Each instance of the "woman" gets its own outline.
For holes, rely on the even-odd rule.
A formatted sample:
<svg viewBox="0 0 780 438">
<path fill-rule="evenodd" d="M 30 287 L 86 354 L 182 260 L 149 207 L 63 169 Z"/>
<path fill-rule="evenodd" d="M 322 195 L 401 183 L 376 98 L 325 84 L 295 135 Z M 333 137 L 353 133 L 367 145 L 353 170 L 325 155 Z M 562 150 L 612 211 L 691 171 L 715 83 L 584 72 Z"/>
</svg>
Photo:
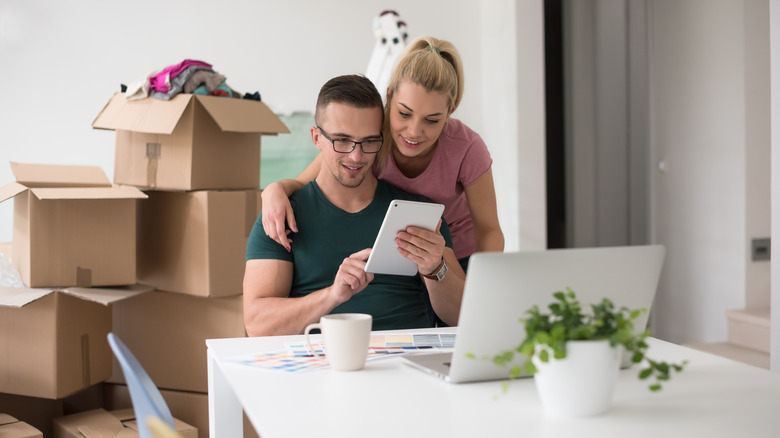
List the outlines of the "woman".
<svg viewBox="0 0 780 438">
<path fill-rule="evenodd" d="M 472 130 L 458 120 L 450 117 L 460 103 L 463 92 L 463 73 L 461 59 L 455 47 L 450 42 L 426 36 L 415 39 L 408 45 L 394 70 L 387 92 L 384 133 L 385 142 L 372 170 L 376 176 L 408 192 L 426 196 L 432 201 L 445 205 L 444 217 L 452 235 L 454 250 L 465 272 L 470 255 L 478 251 L 504 251 L 504 238 L 498 220 L 495 192 L 491 167 L 492 161 L 484 141 Z M 296 179 L 279 181 L 268 185 L 262 194 L 263 226 L 265 233 L 289 250 L 292 242 L 289 233 L 298 231 L 287 196 L 313 179 L 319 173 L 320 161 L 319 155 Z M 285 220 L 290 229 L 285 229 Z"/>
</svg>

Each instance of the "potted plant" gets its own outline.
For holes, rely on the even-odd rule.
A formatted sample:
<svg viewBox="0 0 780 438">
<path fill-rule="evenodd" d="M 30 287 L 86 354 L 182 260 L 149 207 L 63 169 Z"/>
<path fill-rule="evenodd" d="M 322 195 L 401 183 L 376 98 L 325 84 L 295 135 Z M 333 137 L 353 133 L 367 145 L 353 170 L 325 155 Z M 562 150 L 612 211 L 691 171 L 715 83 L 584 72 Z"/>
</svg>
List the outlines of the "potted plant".
<svg viewBox="0 0 780 438">
<path fill-rule="evenodd" d="M 609 409 L 613 390 L 620 366 L 622 354 L 629 354 L 634 364 L 645 363 L 644 367 L 640 369 L 638 377 L 643 380 L 653 378 L 653 382 L 648 386 L 652 392 L 662 389 L 662 382 L 669 380 L 671 371 L 681 371 L 686 363 L 676 364 L 653 360 L 645 355 L 648 348 L 646 339 L 651 333 L 649 329 L 639 332 L 635 331 L 634 322 L 646 309 L 615 308 L 611 300 L 605 298 L 599 303 L 590 305 L 592 312 L 585 313 L 574 292 L 568 287 L 565 292 L 558 291 L 553 294 L 554 300 L 548 307 L 549 312 L 543 312 L 536 305 L 527 311 L 527 317 L 520 319 L 525 324 L 526 338 L 513 350 L 501 352 L 493 357 L 494 364 L 507 366 L 518 352 L 527 358 L 522 365 L 512 365 L 509 378 L 515 378 L 524 375 L 533 375 L 545 411 L 551 416 L 564 417 L 575 417 L 597 415 Z"/>
</svg>

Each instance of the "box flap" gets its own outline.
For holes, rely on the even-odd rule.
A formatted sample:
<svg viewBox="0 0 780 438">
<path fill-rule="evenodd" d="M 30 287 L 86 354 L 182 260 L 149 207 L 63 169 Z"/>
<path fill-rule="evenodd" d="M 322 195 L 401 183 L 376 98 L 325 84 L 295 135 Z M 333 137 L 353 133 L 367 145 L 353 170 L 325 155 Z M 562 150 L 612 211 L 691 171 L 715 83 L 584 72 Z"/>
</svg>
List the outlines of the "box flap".
<svg viewBox="0 0 780 438">
<path fill-rule="evenodd" d="M 246 133 L 274 134 L 290 132 L 286 125 L 262 102 L 249 99 L 234 99 L 222 97 L 196 95 L 196 99 L 200 102 L 209 114 L 223 131 Z"/>
<path fill-rule="evenodd" d="M 101 288 L 92 288 L 72 287 L 62 290 L 62 292 L 75 297 L 90 301 L 96 302 L 107 306 L 113 303 L 123 300 L 148 292 L 153 291 L 155 287 L 140 284 L 126 286 Z"/>
<path fill-rule="evenodd" d="M 102 169 L 98 166 L 57 165 L 45 164 L 35 164 L 11 162 L 10 165 L 17 182 L 30 188 L 37 187 L 111 187 L 111 183 Z"/>
<path fill-rule="evenodd" d="M 128 286 L 97 288 L 91 288 L 73 287 L 62 289 L 24 288 L 5 286 L 0 286 L 0 306 L 19 308 L 23 307 L 56 291 L 58 291 L 81 299 L 98 303 L 107 306 L 116 302 L 123 300 L 148 292 L 153 291 L 154 287 L 142 284 L 137 284 Z"/>
<path fill-rule="evenodd" d="M 44 437 L 38 429 L 7 414 L 0 414 L 0 437 L 19 438 L 31 438 Z"/>
<path fill-rule="evenodd" d="M 96 187 L 84 188 L 39 188 L 31 189 L 32 193 L 39 199 L 43 200 L 64 199 L 145 199 L 149 197 L 137 188 L 128 186 L 117 186 L 113 187 L 101 188 Z"/>
<path fill-rule="evenodd" d="M 46 296 L 54 292 L 56 289 L 44 289 L 20 288 L 4 286 L 0 286 L 0 306 L 19 308 Z"/>
<path fill-rule="evenodd" d="M 121 422 L 135 419 L 135 413 L 133 408 L 126 408 L 124 409 L 111 410 L 110 413 Z"/>
<path fill-rule="evenodd" d="M 111 411 L 111 414 L 115 416 L 119 420 L 120 420 L 125 429 L 123 431 L 129 432 L 133 433 L 128 435 L 120 434 L 116 435 L 116 438 L 131 437 L 138 437 L 138 424 L 133 409 L 123 409 L 121 410 L 117 410 Z M 190 432 L 194 432 L 193 436 L 197 436 L 197 428 L 174 417 L 174 425 L 177 433 L 182 436 L 187 436 Z"/>
<path fill-rule="evenodd" d="M 121 431 L 122 430 L 115 432 L 114 430 L 99 426 L 93 426 L 88 424 L 86 425 L 81 425 L 77 427 L 78 433 L 79 431 L 79 436 L 83 436 L 85 438 L 116 438 Z M 135 435 L 137 436 L 137 432 Z"/>
<path fill-rule="evenodd" d="M 16 196 L 21 193 L 28 189 L 27 187 L 21 184 L 16 182 L 12 182 L 0 187 L 0 202 L 1 202 Z"/>
<path fill-rule="evenodd" d="M 168 101 L 151 98 L 127 101 L 124 93 L 116 93 L 92 123 L 94 129 L 122 130 L 158 134 L 171 134 L 174 130 L 186 108 L 192 99 L 192 94 L 181 93 Z"/>
<path fill-rule="evenodd" d="M 0 426 L 11 423 L 13 423 L 20 421 L 10 415 L 2 413 L 0 413 Z"/>
<path fill-rule="evenodd" d="M 55 424 L 66 432 L 67 436 L 82 436 L 86 438 L 114 438 L 123 430 L 123 426 L 119 420 L 104 409 L 100 408 L 89 411 L 82 412 L 61 417 L 54 419 Z"/>
</svg>

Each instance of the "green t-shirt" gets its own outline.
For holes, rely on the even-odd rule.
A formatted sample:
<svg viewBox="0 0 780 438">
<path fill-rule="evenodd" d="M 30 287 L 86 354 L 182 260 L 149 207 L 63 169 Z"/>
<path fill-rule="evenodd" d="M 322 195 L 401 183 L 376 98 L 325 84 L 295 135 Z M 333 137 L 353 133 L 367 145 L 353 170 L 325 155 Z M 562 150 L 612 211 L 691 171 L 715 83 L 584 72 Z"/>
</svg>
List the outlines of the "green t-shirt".
<svg viewBox="0 0 780 438">
<path fill-rule="evenodd" d="M 293 244 L 290 252 L 267 236 L 262 227 L 262 214 L 256 221 L 247 244 L 246 259 L 278 259 L 292 262 L 294 269 L 290 297 L 300 297 L 332 285 L 336 273 L 343 260 L 351 254 L 373 245 L 390 202 L 395 199 L 423 201 L 429 202 L 427 198 L 405 192 L 379 180 L 374 199 L 365 209 L 356 213 L 349 213 L 333 205 L 322 193 L 314 180 L 294 193 L 290 199 L 299 231 L 292 234 Z M 373 330 L 421 328 L 430 326 L 422 296 L 424 285 L 419 276 L 403 276 L 376 274 L 373 281 L 362 291 L 356 294 L 348 301 L 335 308 L 332 313 L 367 313 L 373 315 Z M 448 247 L 452 248 L 451 238 L 447 224 L 443 220 L 440 230 Z"/>
</svg>

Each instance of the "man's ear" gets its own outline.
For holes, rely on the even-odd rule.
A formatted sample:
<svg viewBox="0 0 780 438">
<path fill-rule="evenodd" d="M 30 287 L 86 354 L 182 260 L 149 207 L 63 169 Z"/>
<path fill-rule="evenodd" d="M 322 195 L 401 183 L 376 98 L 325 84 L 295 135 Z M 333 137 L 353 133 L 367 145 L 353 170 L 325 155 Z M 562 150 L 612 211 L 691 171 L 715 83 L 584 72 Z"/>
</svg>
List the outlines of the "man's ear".
<svg viewBox="0 0 780 438">
<path fill-rule="evenodd" d="M 310 132 L 312 140 L 316 148 L 321 151 L 322 150 L 319 144 L 319 138 L 320 134 L 319 129 L 315 126 L 310 127 Z"/>
</svg>

